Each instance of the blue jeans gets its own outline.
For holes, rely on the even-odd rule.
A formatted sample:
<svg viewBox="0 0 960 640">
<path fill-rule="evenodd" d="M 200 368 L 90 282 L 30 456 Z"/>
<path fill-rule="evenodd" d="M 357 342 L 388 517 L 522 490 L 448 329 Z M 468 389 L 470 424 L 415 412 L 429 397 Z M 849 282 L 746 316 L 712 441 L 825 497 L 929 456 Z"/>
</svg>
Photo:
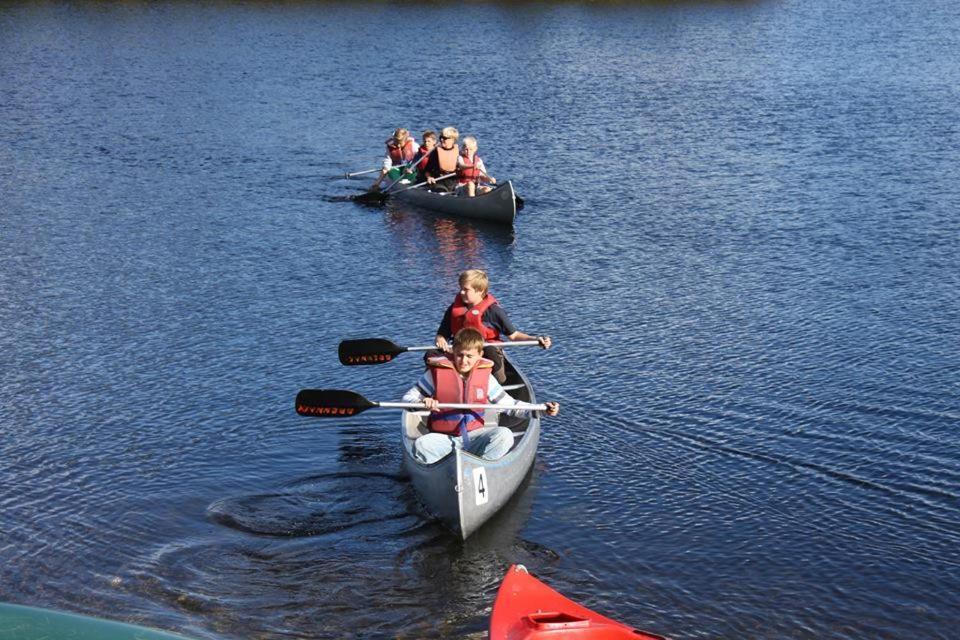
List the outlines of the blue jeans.
<svg viewBox="0 0 960 640">
<path fill-rule="evenodd" d="M 488 460 L 495 460 L 501 458 L 509 451 L 513 444 L 514 438 L 513 432 L 509 428 L 496 426 L 494 427 L 485 427 L 469 432 L 467 451 L 473 454 Z M 429 433 L 418 438 L 414 444 L 415 457 L 422 463 L 429 464 L 441 459 L 455 448 L 462 448 L 462 437 L 436 433 Z"/>
</svg>

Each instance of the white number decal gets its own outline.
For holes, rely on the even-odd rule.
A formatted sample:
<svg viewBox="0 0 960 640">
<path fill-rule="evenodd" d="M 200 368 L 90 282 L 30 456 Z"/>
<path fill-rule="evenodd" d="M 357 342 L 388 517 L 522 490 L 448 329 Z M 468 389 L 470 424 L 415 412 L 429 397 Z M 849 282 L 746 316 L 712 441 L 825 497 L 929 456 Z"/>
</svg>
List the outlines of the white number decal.
<svg viewBox="0 0 960 640">
<path fill-rule="evenodd" d="M 473 469 L 473 482 L 475 489 L 476 506 L 482 505 L 487 503 L 489 496 L 489 489 L 486 476 L 485 469 L 481 467 Z"/>
</svg>

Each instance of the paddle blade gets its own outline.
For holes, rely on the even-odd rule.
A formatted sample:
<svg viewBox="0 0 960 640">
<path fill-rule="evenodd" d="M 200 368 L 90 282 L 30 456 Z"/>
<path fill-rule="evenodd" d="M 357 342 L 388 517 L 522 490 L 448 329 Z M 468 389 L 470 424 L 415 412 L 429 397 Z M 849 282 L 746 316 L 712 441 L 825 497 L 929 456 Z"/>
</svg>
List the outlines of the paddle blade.
<svg viewBox="0 0 960 640">
<path fill-rule="evenodd" d="M 367 365 L 376 365 L 391 361 L 395 356 L 407 350 L 386 339 L 372 338 L 370 339 L 344 340 L 339 344 L 338 351 L 339 360 L 345 366 Z"/>
<path fill-rule="evenodd" d="M 296 410 L 299 415 L 313 417 L 350 417 L 377 405 L 356 393 L 344 390 L 318 389 L 303 389 L 296 396 Z"/>
<path fill-rule="evenodd" d="M 364 193 L 357 195 L 351 197 L 351 200 L 360 204 L 375 206 L 382 205 L 386 200 L 388 196 L 388 193 L 383 191 L 369 191 Z"/>
</svg>

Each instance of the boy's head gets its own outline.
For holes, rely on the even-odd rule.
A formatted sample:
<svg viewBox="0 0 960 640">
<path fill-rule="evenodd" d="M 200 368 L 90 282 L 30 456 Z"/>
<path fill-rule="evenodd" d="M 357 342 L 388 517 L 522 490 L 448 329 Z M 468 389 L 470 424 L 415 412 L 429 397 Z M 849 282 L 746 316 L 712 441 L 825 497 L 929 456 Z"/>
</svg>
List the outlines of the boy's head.
<svg viewBox="0 0 960 640">
<path fill-rule="evenodd" d="M 452 350 L 454 363 L 459 373 L 464 374 L 469 373 L 476 365 L 482 357 L 484 341 L 482 334 L 478 330 L 468 327 L 459 331 L 454 337 Z"/>
<path fill-rule="evenodd" d="M 427 130 L 422 133 L 421 141 L 424 146 L 431 149 L 436 146 L 437 140 L 437 134 L 432 130 Z"/>
<path fill-rule="evenodd" d="M 459 275 L 459 284 L 461 291 L 461 295 L 465 295 L 464 302 L 468 304 L 475 304 L 481 300 L 487 295 L 489 287 L 489 280 L 485 271 L 477 269 L 471 269 L 463 272 Z M 472 292 L 477 300 L 467 300 Z"/>
<path fill-rule="evenodd" d="M 471 152 L 476 152 L 478 148 L 477 139 L 473 136 L 464 136 L 461 147 L 465 150 Z"/>
</svg>

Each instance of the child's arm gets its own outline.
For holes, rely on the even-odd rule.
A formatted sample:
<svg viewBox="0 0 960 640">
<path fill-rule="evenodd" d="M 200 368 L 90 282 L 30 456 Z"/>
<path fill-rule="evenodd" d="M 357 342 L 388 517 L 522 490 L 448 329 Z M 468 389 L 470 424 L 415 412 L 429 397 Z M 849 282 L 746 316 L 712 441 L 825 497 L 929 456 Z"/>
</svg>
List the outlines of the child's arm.
<svg viewBox="0 0 960 640">
<path fill-rule="evenodd" d="M 438 328 L 436 334 L 435 341 L 436 347 L 445 352 L 450 350 L 450 346 L 447 337 L 451 332 L 451 314 L 452 305 L 448 307 Z"/>
<path fill-rule="evenodd" d="M 526 340 L 535 340 L 539 342 L 541 347 L 548 350 L 551 347 L 552 343 L 550 336 L 533 336 L 518 330 L 507 336 L 511 341 Z"/>
</svg>

